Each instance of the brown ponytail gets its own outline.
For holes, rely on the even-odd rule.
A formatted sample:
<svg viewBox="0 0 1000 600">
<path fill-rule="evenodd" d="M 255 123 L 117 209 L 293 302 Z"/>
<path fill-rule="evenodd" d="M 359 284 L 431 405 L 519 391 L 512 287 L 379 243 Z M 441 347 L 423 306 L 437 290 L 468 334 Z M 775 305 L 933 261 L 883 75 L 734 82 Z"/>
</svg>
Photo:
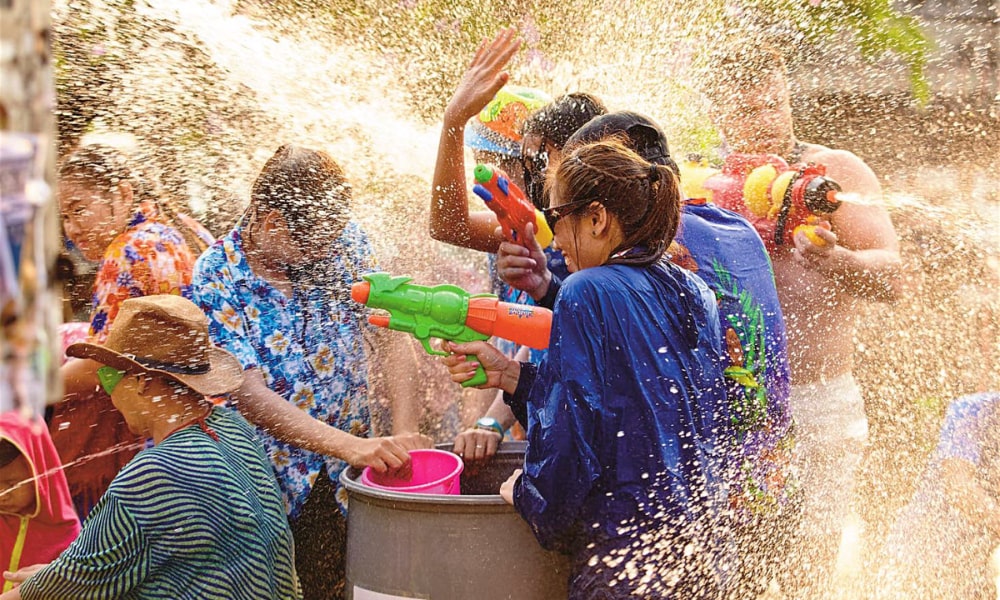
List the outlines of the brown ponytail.
<svg viewBox="0 0 1000 600">
<path fill-rule="evenodd" d="M 592 200 L 601 204 L 619 220 L 624 236 L 622 243 L 612 251 L 611 255 L 633 248 L 638 249 L 623 256 L 609 259 L 606 264 L 630 264 L 644 266 L 660 261 L 677 230 L 680 212 L 680 195 L 678 181 L 670 168 L 647 162 L 617 139 L 613 138 L 577 147 L 553 171 L 546 184 L 562 198 L 565 204 Z"/>
</svg>

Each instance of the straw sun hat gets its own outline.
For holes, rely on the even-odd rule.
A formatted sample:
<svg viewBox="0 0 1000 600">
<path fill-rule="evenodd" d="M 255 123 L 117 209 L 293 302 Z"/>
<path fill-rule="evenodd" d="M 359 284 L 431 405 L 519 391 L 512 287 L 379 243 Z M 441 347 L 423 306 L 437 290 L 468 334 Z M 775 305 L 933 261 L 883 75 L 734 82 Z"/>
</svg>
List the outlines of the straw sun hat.
<svg viewBox="0 0 1000 600">
<path fill-rule="evenodd" d="M 153 295 L 125 300 L 110 328 L 105 344 L 74 343 L 65 350 L 68 356 L 91 359 L 108 366 L 127 372 L 147 372 L 173 379 L 206 396 L 218 395 L 233 391 L 241 385 L 243 380 L 243 367 L 233 355 L 211 344 L 208 332 L 208 318 L 192 301 L 176 295 Z"/>
</svg>

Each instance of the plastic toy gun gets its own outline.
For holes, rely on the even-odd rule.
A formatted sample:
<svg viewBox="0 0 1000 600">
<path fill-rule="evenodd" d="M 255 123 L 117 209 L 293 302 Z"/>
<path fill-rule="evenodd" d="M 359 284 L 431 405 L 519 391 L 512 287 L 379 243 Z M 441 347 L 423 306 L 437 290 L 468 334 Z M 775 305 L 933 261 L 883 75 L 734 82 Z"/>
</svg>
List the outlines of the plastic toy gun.
<svg viewBox="0 0 1000 600">
<path fill-rule="evenodd" d="M 520 188 L 510 180 L 508 175 L 498 167 L 486 164 L 478 164 L 474 170 L 474 178 L 476 182 L 472 191 L 481 198 L 489 209 L 495 213 L 502 227 L 504 238 L 510 241 L 523 244 L 525 226 L 529 223 L 534 223 L 535 237 L 541 247 L 545 248 L 551 244 L 553 235 L 542 213 L 538 211 Z"/>
<path fill-rule="evenodd" d="M 713 201 L 720 206 L 741 214 L 755 226 L 770 253 L 783 245 L 790 245 L 795 231 L 803 226 L 807 228 L 819 226 L 816 216 L 832 213 L 840 207 L 842 191 L 837 183 L 825 176 L 825 166 L 814 164 L 802 164 L 790 166 L 780 157 L 773 155 L 756 155 L 734 154 L 727 157 L 721 172 L 706 179 L 703 184 L 704 188 L 712 191 Z M 805 234 L 812 240 L 823 240 L 810 229 Z"/>
<path fill-rule="evenodd" d="M 375 273 L 362 276 L 364 280 L 352 285 L 351 298 L 371 308 L 382 309 L 390 314 L 371 315 L 368 320 L 373 325 L 410 333 L 419 340 L 426 351 L 433 355 L 448 355 L 431 347 L 429 339 L 434 338 L 462 343 L 496 336 L 536 349 L 548 348 L 552 317 L 551 311 L 541 307 L 500 302 L 497 296 L 490 294 L 472 295 L 457 286 L 446 284 L 430 287 L 410 284 L 412 278 L 404 276 L 394 277 L 387 273 Z M 486 373 L 480 364 L 473 378 L 463 383 L 463 387 L 480 385 L 486 382 Z"/>
</svg>

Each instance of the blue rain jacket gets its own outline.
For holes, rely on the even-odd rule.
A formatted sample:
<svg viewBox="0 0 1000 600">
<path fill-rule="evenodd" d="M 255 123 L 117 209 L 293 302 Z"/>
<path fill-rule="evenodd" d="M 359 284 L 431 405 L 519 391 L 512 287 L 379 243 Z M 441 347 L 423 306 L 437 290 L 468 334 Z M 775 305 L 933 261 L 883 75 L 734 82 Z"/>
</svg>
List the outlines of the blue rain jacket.
<svg viewBox="0 0 1000 600">
<path fill-rule="evenodd" d="M 525 369 L 514 397 L 527 396 L 528 443 L 524 471 L 514 486 L 515 507 L 531 527 L 542 546 L 572 555 L 571 597 L 577 597 L 588 584 L 603 588 L 620 570 L 590 556 L 623 556 L 643 562 L 637 549 L 658 545 L 671 556 L 645 556 L 654 563 L 691 571 L 696 580 L 720 577 L 718 565 L 728 546 L 726 525 L 721 521 L 727 496 L 722 481 L 728 420 L 720 323 L 714 295 L 701 280 L 675 265 L 664 262 L 648 267 L 613 265 L 586 269 L 567 278 L 555 303 L 550 351 L 537 370 Z M 694 558 L 679 556 L 685 547 L 699 549 Z M 655 578 L 669 580 L 673 574 L 660 572 Z M 646 590 L 647 597 L 659 597 L 655 590 Z"/>
</svg>

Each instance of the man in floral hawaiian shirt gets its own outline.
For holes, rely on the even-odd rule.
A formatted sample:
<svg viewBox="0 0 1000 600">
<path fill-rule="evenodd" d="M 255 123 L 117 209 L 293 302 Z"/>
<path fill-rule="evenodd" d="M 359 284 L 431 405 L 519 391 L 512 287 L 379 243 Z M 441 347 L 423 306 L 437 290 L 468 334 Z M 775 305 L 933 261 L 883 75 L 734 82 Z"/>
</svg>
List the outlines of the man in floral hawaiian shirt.
<svg viewBox="0 0 1000 600">
<path fill-rule="evenodd" d="M 197 260 L 193 285 L 195 300 L 210 318 L 212 341 L 234 354 L 245 368 L 245 383 L 232 399 L 241 412 L 257 425 L 277 476 L 295 536 L 296 562 L 306 599 L 343 597 L 346 493 L 339 485 L 339 474 L 349 465 L 380 470 L 406 468 L 409 449 L 430 445 L 430 439 L 412 432 L 416 429 L 417 404 L 413 382 L 405 380 L 416 358 L 405 336 L 376 334 L 363 320 L 362 307 L 350 301 L 350 285 L 376 265 L 366 234 L 347 217 L 350 189 L 339 166 L 326 153 L 283 145 L 264 167 L 253 186 L 250 207 L 235 228 Z M 368 368 L 376 363 L 391 374 L 385 381 L 394 407 L 393 437 L 371 438 Z"/>
</svg>

